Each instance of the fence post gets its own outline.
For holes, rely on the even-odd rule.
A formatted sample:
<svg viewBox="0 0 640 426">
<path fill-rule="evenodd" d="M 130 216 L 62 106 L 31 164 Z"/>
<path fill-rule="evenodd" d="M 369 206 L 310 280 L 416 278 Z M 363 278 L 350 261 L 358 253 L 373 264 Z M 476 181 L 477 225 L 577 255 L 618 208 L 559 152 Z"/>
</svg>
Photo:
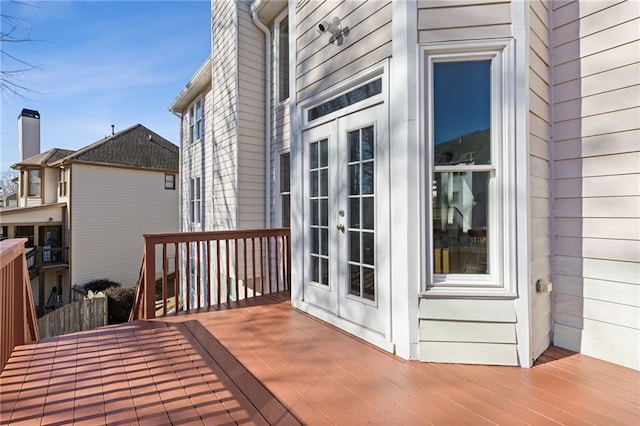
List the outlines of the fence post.
<svg viewBox="0 0 640 426">
<path fill-rule="evenodd" d="M 155 252 L 155 242 L 154 242 L 145 236 L 145 253 L 146 265 L 144 281 L 144 319 L 151 319 L 155 318 L 155 263 L 156 259 Z"/>
</svg>

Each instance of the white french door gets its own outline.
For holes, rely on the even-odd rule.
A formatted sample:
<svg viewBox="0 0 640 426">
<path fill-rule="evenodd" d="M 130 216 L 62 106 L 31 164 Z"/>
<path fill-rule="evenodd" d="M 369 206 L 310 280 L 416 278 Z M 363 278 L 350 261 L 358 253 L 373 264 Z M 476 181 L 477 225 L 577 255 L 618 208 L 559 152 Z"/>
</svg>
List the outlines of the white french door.
<svg viewBox="0 0 640 426">
<path fill-rule="evenodd" d="M 305 211 L 304 218 L 305 240 L 305 270 L 304 301 L 336 317 L 380 334 L 385 334 L 389 320 L 389 304 L 390 282 L 388 274 L 388 186 L 389 179 L 387 154 L 388 138 L 384 105 L 378 105 L 334 120 L 303 132 L 305 179 Z"/>
</svg>

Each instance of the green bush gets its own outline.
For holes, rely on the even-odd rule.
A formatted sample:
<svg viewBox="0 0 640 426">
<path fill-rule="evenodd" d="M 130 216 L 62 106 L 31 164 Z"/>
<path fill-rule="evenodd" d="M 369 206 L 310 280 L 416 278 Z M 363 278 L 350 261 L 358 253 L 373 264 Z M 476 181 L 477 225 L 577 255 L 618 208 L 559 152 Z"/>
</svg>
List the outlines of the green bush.
<svg viewBox="0 0 640 426">
<path fill-rule="evenodd" d="M 106 278 L 101 279 L 95 279 L 84 284 L 83 287 L 87 294 L 90 290 L 95 293 L 106 290 L 112 287 L 121 287 L 121 283 L 114 282 Z"/>
<path fill-rule="evenodd" d="M 108 324 L 117 324 L 127 322 L 134 303 L 136 288 L 134 287 L 128 287 L 114 286 L 106 289 L 106 293 L 108 300 Z"/>
</svg>

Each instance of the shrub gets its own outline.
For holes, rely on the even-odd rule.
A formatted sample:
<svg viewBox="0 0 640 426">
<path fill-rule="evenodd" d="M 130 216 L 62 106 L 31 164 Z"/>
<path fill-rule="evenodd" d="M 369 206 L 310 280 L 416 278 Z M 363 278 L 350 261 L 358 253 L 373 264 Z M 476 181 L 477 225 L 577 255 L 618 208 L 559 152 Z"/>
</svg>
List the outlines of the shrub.
<svg viewBox="0 0 640 426">
<path fill-rule="evenodd" d="M 132 309 L 135 297 L 136 289 L 135 287 L 122 287 L 118 285 L 106 289 L 106 293 L 108 300 L 108 324 L 115 324 L 122 323 L 128 321 L 130 313 Z"/>
<path fill-rule="evenodd" d="M 106 290 L 112 287 L 117 287 L 115 288 L 121 287 L 121 284 L 110 280 L 105 278 L 101 279 L 95 279 L 84 284 L 83 287 L 87 294 L 90 290 L 95 293 Z"/>
</svg>

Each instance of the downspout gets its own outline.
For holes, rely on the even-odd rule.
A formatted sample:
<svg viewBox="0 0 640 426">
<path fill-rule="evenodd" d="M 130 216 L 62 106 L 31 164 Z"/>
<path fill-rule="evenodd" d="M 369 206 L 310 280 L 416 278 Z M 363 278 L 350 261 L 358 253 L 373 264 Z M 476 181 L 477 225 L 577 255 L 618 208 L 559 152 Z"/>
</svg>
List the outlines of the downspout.
<svg viewBox="0 0 640 426">
<path fill-rule="evenodd" d="M 265 136 L 266 140 L 265 153 L 265 213 L 264 217 L 265 223 L 265 228 L 271 228 L 271 184 L 270 180 L 271 162 L 271 98 L 270 94 L 271 88 L 271 75 L 270 71 L 271 63 L 271 35 L 268 27 L 263 23 L 259 19 L 256 12 L 252 10 L 252 18 L 254 23 L 265 35 L 265 124 Z"/>
</svg>

